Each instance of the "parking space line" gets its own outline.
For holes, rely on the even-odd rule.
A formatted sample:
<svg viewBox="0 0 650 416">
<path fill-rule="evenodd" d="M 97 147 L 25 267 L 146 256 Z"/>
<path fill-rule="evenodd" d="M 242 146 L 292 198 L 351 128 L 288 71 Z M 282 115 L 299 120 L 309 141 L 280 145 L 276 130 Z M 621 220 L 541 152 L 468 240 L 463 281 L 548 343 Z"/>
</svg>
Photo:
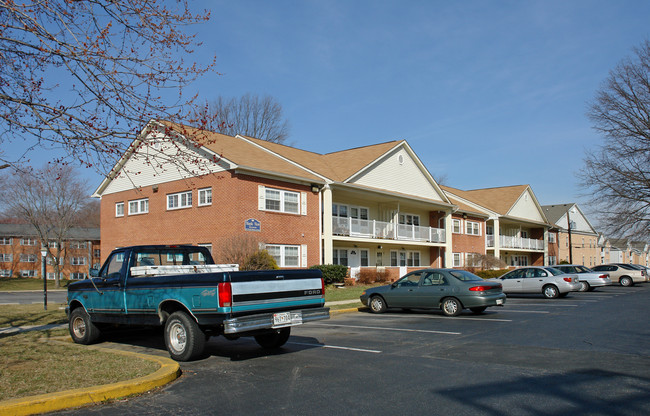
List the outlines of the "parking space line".
<svg viewBox="0 0 650 416">
<path fill-rule="evenodd" d="M 383 330 L 389 331 L 408 332 L 431 333 L 437 334 L 454 335 L 462 335 L 462 333 L 458 332 L 427 330 L 410 329 L 402 328 L 375 327 L 371 326 L 346 325 L 340 324 L 328 324 L 314 323 L 310 323 L 310 326 L 320 326 L 333 327 L 356 328 L 362 329 Z"/>
<path fill-rule="evenodd" d="M 523 313 L 542 314 L 547 314 L 551 312 L 546 311 L 534 311 L 516 310 L 512 310 L 504 309 L 503 313 L 508 313 L 512 312 L 517 313 Z"/>
<path fill-rule="evenodd" d="M 372 353 L 382 353 L 382 351 L 365 349 L 350 347 L 336 346 L 332 345 L 320 344 L 302 343 L 298 342 L 287 342 L 287 344 L 301 345 L 303 346 L 318 347 L 334 349 L 348 350 L 352 351 Z"/>
<path fill-rule="evenodd" d="M 473 320 L 484 321 L 505 322 L 512 322 L 512 320 L 495 318 L 466 317 L 452 317 L 429 315 L 387 315 L 393 317 L 405 318 L 422 317 L 428 319 L 456 320 Z"/>
<path fill-rule="evenodd" d="M 514 305 L 519 306 L 539 306 L 544 307 L 548 306 L 559 307 L 578 307 L 581 305 L 573 304 L 556 304 L 536 303 L 516 303 L 515 301 Z"/>
</svg>

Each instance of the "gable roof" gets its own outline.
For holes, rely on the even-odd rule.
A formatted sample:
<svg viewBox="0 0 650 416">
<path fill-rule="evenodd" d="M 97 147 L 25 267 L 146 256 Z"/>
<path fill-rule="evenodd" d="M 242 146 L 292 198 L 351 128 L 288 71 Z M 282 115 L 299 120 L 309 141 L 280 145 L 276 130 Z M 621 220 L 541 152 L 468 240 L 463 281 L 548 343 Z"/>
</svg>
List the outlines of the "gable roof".
<svg viewBox="0 0 650 416">
<path fill-rule="evenodd" d="M 471 190 L 465 191 L 447 186 L 440 186 L 443 190 L 473 202 L 494 212 L 501 215 L 507 215 L 510 210 L 519 198 L 528 187 L 528 185 L 517 185 L 515 186 L 509 186 Z"/>
<path fill-rule="evenodd" d="M 36 230 L 32 224 L 12 224 L 0 223 L 0 236 L 7 237 L 38 237 Z M 67 239 L 76 240 L 100 240 L 100 228 L 88 227 L 73 227 L 68 230 L 66 237 Z"/>
<path fill-rule="evenodd" d="M 593 226 L 576 203 L 565 203 L 567 204 L 544 205 L 542 208 L 548 220 L 553 224 L 563 230 L 567 230 L 566 218 L 563 223 L 559 222 L 570 212 L 569 218 L 573 221 L 578 220 L 578 226 L 576 231 L 588 232 L 589 231 L 595 234 L 598 234 Z M 576 214 L 574 210 L 578 210 Z"/>
</svg>

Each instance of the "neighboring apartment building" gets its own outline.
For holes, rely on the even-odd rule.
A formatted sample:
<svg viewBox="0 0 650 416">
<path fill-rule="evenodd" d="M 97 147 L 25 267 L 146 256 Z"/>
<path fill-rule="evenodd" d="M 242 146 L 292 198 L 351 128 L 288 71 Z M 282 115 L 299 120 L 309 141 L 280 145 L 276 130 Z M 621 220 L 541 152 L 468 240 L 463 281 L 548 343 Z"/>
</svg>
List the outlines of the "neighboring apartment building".
<svg viewBox="0 0 650 416">
<path fill-rule="evenodd" d="M 549 222 L 553 224 L 553 229 L 557 234 L 557 260 L 554 264 L 558 264 L 563 261 L 575 264 L 579 264 L 590 267 L 601 264 L 601 251 L 598 243 L 599 239 L 599 235 L 577 204 L 573 203 L 564 204 L 546 205 L 542 207 Z"/>
<path fill-rule="evenodd" d="M 465 213 L 470 221 L 477 222 L 483 227 L 485 238 L 485 254 L 493 256 L 502 260 L 510 267 L 533 265 L 543 265 L 548 264 L 548 240 L 547 233 L 551 226 L 548 222 L 530 186 L 526 185 L 479 189 L 466 191 L 444 186 L 442 187 L 452 202 L 458 205 L 462 204 L 481 214 L 470 219 L 470 212 Z M 457 246 L 454 239 L 454 252 L 464 249 Z"/>
<path fill-rule="evenodd" d="M 41 245 L 36 232 L 30 224 L 0 224 L 0 277 L 36 277 L 41 278 Z M 100 228 L 71 228 L 66 239 L 60 248 L 53 242 L 49 242 L 49 247 L 59 259 L 59 264 L 62 265 L 60 278 L 77 280 L 88 278 L 88 269 L 99 265 L 100 257 Z M 52 259 L 49 255 L 46 259 L 46 275 L 48 279 L 55 279 L 55 270 Z"/>
<path fill-rule="evenodd" d="M 601 233 L 599 233 L 598 242 L 599 251 L 600 255 L 600 264 L 606 264 L 610 263 L 610 259 L 611 245 L 610 240 Z"/>
<path fill-rule="evenodd" d="M 101 200 L 102 253 L 106 257 L 114 247 L 135 244 L 173 244 L 188 243 L 209 246 L 219 262 L 220 250 L 239 236 L 251 236 L 274 257 L 281 267 L 306 267 L 317 264 L 343 264 L 354 268 L 368 266 L 407 268 L 451 264 L 451 214 L 455 208 L 407 143 L 403 141 L 395 141 L 322 155 L 243 136 L 232 137 L 165 122 L 151 121 L 95 192 Z M 187 158 L 184 168 L 157 163 L 166 158 L 173 158 L 180 150 Z"/>
</svg>

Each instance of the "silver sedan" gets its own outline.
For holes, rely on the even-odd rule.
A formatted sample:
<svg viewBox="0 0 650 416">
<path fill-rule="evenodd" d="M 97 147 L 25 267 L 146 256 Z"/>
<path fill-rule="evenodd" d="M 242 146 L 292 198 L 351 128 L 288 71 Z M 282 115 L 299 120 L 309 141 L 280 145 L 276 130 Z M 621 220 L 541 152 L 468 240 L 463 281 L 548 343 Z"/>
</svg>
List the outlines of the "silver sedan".
<svg viewBox="0 0 650 416">
<path fill-rule="evenodd" d="M 553 267 L 565 273 L 573 273 L 577 274 L 581 285 L 580 291 L 591 291 L 594 287 L 607 286 L 612 284 L 609 274 L 602 272 L 596 272 L 582 265 L 560 264 L 562 265 L 554 265 Z"/>
<path fill-rule="evenodd" d="M 566 274 L 552 267 L 542 267 L 532 266 L 530 267 L 524 267 L 513 270 L 495 279 L 489 279 L 501 282 L 503 287 L 503 292 L 508 294 L 529 293 L 540 293 L 547 299 L 562 297 L 573 291 L 579 291 L 581 286 L 576 274 Z"/>
</svg>

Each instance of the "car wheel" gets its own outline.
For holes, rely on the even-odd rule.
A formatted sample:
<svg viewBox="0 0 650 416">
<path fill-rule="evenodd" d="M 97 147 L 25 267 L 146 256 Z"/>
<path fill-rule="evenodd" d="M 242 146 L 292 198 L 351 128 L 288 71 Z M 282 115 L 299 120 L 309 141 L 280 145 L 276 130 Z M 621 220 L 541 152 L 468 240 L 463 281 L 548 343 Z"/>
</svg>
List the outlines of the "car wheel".
<svg viewBox="0 0 650 416">
<path fill-rule="evenodd" d="M 290 336 L 291 331 L 291 327 L 284 327 L 269 333 L 261 334 L 254 337 L 256 341 L 262 348 L 269 349 L 275 349 L 280 347 L 284 345 L 288 340 Z"/>
<path fill-rule="evenodd" d="M 385 312 L 387 308 L 386 304 L 384 300 L 381 296 L 373 296 L 370 300 L 369 305 L 371 312 L 376 313 L 381 313 Z"/>
<path fill-rule="evenodd" d="M 584 292 L 586 292 L 590 290 L 590 286 L 588 282 L 584 281 L 580 281 L 580 283 L 581 287 L 580 287 L 579 291 Z"/>
<path fill-rule="evenodd" d="M 165 341 L 167 349 L 172 359 L 179 361 L 189 361 L 199 357 L 203 352 L 205 345 L 205 335 L 198 326 L 197 322 L 186 313 L 182 311 L 178 311 L 171 314 L 165 325 Z"/>
<path fill-rule="evenodd" d="M 621 285 L 626 287 L 633 286 L 634 282 L 633 281 L 630 277 L 626 276 L 622 276 L 619 281 Z"/>
<path fill-rule="evenodd" d="M 71 311 L 69 323 L 69 331 L 72 338 L 75 343 L 87 345 L 96 342 L 99 337 L 102 334 L 95 324 L 91 321 L 90 317 L 83 307 L 79 307 Z"/>
<path fill-rule="evenodd" d="M 557 287 L 553 285 L 547 285 L 543 287 L 543 294 L 545 298 L 549 299 L 553 299 L 559 297 L 559 291 Z"/>
<path fill-rule="evenodd" d="M 484 311 L 488 308 L 484 306 L 482 307 L 478 307 L 470 308 L 471 311 L 475 314 L 480 314 L 484 312 Z"/>
<path fill-rule="evenodd" d="M 452 297 L 446 298 L 442 300 L 441 305 L 441 309 L 444 315 L 449 316 L 457 316 L 461 313 L 463 308 L 462 305 L 458 299 Z"/>
</svg>

